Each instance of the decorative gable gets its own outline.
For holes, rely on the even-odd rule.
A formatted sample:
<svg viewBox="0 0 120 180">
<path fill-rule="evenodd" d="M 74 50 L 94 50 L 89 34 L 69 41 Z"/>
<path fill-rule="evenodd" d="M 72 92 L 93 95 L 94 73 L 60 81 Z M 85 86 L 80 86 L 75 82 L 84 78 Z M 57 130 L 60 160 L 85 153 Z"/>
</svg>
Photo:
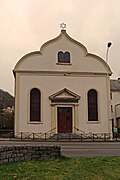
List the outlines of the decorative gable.
<svg viewBox="0 0 120 180">
<path fill-rule="evenodd" d="M 78 102 L 78 101 L 80 98 L 80 96 L 65 88 L 56 93 L 50 96 L 49 98 L 51 101 L 52 102 Z"/>
<path fill-rule="evenodd" d="M 45 43 L 41 46 L 40 51 L 32 52 L 22 57 L 16 65 L 14 69 L 14 75 L 19 72 L 23 72 L 30 73 L 28 72 L 34 73 L 43 72 L 49 74 L 58 72 L 67 72 L 82 73 L 87 75 L 90 74 L 94 74 L 111 75 L 112 73 L 107 63 L 101 58 L 93 54 L 89 53 L 88 52 L 86 47 L 80 43 L 70 37 L 65 30 L 62 30 L 59 36 Z M 72 68 L 69 66 L 70 64 Z"/>
</svg>

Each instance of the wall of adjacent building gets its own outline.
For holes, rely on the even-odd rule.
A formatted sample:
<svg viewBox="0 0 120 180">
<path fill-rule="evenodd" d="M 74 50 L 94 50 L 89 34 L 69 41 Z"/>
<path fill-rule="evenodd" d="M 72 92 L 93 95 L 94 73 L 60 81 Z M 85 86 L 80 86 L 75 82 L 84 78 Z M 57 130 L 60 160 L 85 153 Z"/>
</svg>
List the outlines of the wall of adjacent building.
<svg viewBox="0 0 120 180">
<path fill-rule="evenodd" d="M 112 91 L 111 94 L 112 92 L 111 103 L 111 107 L 112 105 L 111 110 L 112 117 L 114 120 L 114 126 L 117 126 L 117 123 L 116 118 L 120 118 L 120 105 L 119 107 L 120 101 L 120 91 Z"/>
</svg>

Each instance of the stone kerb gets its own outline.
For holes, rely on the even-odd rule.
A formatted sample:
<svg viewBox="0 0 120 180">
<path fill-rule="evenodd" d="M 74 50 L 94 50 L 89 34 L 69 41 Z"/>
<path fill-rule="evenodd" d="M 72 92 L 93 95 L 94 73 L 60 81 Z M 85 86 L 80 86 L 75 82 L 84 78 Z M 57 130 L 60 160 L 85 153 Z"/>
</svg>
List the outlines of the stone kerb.
<svg viewBox="0 0 120 180">
<path fill-rule="evenodd" d="M 25 160 L 47 160 L 51 158 L 60 158 L 61 156 L 61 147 L 59 146 L 28 146 L 24 145 L 26 146 L 22 146 L 16 145 L 18 146 L 1 146 L 0 149 L 0 164 L 8 163 L 11 162 L 15 162 Z"/>
</svg>

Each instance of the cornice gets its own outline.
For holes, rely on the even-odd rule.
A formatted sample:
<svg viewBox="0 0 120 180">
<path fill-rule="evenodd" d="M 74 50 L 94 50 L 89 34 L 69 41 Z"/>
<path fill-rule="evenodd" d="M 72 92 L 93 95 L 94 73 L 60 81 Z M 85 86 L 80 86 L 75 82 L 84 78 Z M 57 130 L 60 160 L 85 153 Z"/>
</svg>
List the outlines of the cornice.
<svg viewBox="0 0 120 180">
<path fill-rule="evenodd" d="M 47 75 L 52 76 L 89 76 L 87 75 L 96 76 L 107 76 L 107 75 L 111 76 L 111 73 L 107 73 L 95 72 L 78 72 L 64 71 L 40 71 L 26 70 L 22 71 L 24 70 L 17 70 L 13 72 L 15 73 L 24 74 L 28 75 L 26 74 L 37 75 L 35 74 L 44 75 L 42 76 L 46 75 L 47 77 Z"/>
</svg>

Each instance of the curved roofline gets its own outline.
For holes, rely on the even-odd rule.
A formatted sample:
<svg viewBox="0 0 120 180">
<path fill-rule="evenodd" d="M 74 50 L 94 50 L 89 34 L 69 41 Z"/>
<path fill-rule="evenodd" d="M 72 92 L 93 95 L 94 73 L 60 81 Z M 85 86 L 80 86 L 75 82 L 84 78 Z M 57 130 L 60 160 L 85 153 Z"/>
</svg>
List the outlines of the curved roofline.
<svg viewBox="0 0 120 180">
<path fill-rule="evenodd" d="M 14 68 L 14 73 L 17 67 L 18 69 L 19 66 L 25 58 L 35 54 L 39 54 L 42 55 L 43 53 L 44 48 L 51 43 L 56 41 L 62 37 L 63 35 L 67 37 L 65 38 L 67 38 L 74 43 L 80 46 L 80 48 L 81 46 L 84 51 L 86 56 L 88 53 L 87 48 L 82 44 L 79 42 L 70 37 L 66 32 L 66 30 L 61 30 L 61 32 L 57 37 L 50 40 L 46 42 L 41 46 L 40 51 L 37 51 L 31 52 L 23 56 L 17 63 Z"/>
<path fill-rule="evenodd" d="M 106 67 L 109 72 L 110 75 L 112 75 L 112 72 L 109 66 L 106 61 L 99 56 L 96 55 L 91 53 L 89 53 L 85 56 L 93 57 L 100 60 Z"/>
<path fill-rule="evenodd" d="M 42 55 L 40 51 L 33 51 L 35 52 L 31 52 L 25 55 L 21 58 L 20 59 L 17 63 L 14 68 L 14 72 L 16 69 L 16 67 L 17 69 L 20 64 L 21 64 L 24 59 L 32 55 L 36 55 L 34 54 L 38 55 Z"/>
<path fill-rule="evenodd" d="M 48 41 L 41 46 L 40 51 L 42 54 L 44 49 L 44 48 L 51 43 L 56 41 L 64 35 L 71 41 L 79 46 L 83 48 L 84 51 L 86 56 L 90 56 L 94 57 L 98 59 L 105 65 L 107 70 L 108 70 L 110 75 L 112 74 L 112 72 L 109 66 L 105 61 L 105 60 L 98 56 L 94 54 L 90 53 L 88 53 L 88 51 L 86 47 L 82 44 L 69 36 L 66 32 L 66 30 L 61 30 L 61 33 L 55 38 Z"/>
<path fill-rule="evenodd" d="M 109 66 L 105 61 L 105 60 L 98 56 L 94 54 L 90 53 L 88 53 L 88 51 L 86 47 L 82 44 L 69 36 L 66 32 L 66 30 L 61 30 L 61 32 L 57 37 L 50 40 L 46 42 L 41 46 L 40 51 L 37 51 L 31 52 L 23 56 L 17 63 L 14 68 L 14 73 L 16 70 L 25 58 L 29 57 L 29 56 L 37 54 L 35 55 L 42 55 L 45 47 L 61 38 L 63 36 L 64 36 L 68 39 L 82 48 L 85 54 L 85 56 L 93 57 L 100 60 L 102 64 L 103 63 L 105 65 L 106 69 L 109 73 L 111 76 L 112 72 Z"/>
<path fill-rule="evenodd" d="M 74 43 L 83 48 L 83 49 L 85 53 L 85 56 L 88 52 L 88 51 L 86 47 L 82 44 L 69 36 L 66 32 L 66 30 L 61 30 L 61 32 L 57 37 L 46 42 L 41 46 L 40 51 L 42 53 L 45 47 L 51 43 L 56 41 L 62 37 L 63 35 L 67 37 L 65 38 L 67 38 Z"/>
</svg>

